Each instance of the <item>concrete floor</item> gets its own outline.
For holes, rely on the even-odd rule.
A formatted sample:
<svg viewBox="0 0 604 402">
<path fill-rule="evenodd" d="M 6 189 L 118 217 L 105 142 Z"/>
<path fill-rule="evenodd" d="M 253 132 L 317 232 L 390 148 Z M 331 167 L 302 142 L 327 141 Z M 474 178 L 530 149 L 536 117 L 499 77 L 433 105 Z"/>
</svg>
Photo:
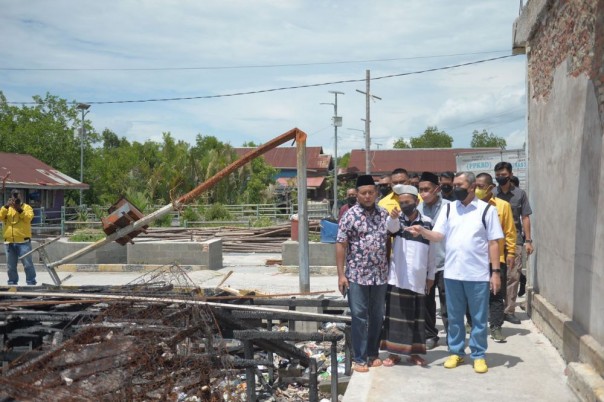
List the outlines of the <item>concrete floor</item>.
<svg viewBox="0 0 604 402">
<path fill-rule="evenodd" d="M 574 401 L 579 400 L 566 384 L 565 365 L 556 350 L 531 322 L 523 311 L 519 310 L 518 315 L 522 320 L 522 325 L 504 324 L 504 335 L 508 336 L 508 342 L 501 344 L 490 342 L 487 357 L 489 372 L 481 375 L 474 373 L 469 357 L 465 364 L 455 369 L 444 369 L 443 364 L 448 354 L 445 347 L 441 345 L 426 355 L 429 365 L 425 368 L 403 364 L 390 368 L 382 367 L 376 368 L 365 374 L 353 374 L 344 398 L 345 402 L 368 401 L 483 401 L 508 400 L 516 402 L 523 401 Z M 299 291 L 299 275 L 290 273 L 281 273 L 276 266 L 264 266 L 267 259 L 281 259 L 281 254 L 238 253 L 225 255 L 223 260 L 224 268 L 214 271 L 195 271 L 188 274 L 193 282 L 202 287 L 212 287 L 217 285 L 230 270 L 234 272 L 223 285 L 240 289 L 254 289 L 270 293 L 291 293 Z M 116 285 L 129 283 L 140 277 L 141 273 L 89 273 L 77 272 L 64 285 Z M 333 291 L 337 290 L 337 277 L 332 275 L 311 275 L 310 280 L 311 291 Z M 38 283 L 52 283 L 48 274 L 42 270 L 38 270 Z M 64 277 L 69 274 L 61 271 L 58 276 Z M 337 296 L 338 292 L 332 292 L 325 296 Z M 20 276 L 24 277 L 20 267 Z"/>
</svg>

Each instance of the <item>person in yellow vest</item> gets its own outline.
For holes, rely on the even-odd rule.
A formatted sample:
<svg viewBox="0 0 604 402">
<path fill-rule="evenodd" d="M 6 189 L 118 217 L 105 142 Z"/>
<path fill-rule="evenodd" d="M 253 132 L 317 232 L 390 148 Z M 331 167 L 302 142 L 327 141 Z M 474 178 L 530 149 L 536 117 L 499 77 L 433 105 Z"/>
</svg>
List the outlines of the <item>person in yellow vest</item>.
<svg viewBox="0 0 604 402">
<path fill-rule="evenodd" d="M 8 285 L 18 285 L 19 279 L 17 269 L 18 259 L 23 255 L 31 251 L 31 222 L 34 217 L 33 209 L 27 204 L 21 201 L 19 190 L 11 190 L 11 196 L 5 205 L 0 208 L 0 220 L 3 224 L 3 236 L 7 259 Z M 29 285 L 36 285 L 36 273 L 31 255 L 22 259 L 26 276 L 26 283 Z"/>
<path fill-rule="evenodd" d="M 479 173 L 476 178 L 476 197 L 496 208 L 497 214 L 503 230 L 504 238 L 499 240 L 499 246 L 501 277 L 501 283 L 505 284 L 507 279 L 507 270 L 512 269 L 514 264 L 517 235 L 510 203 L 494 196 L 492 192 L 494 185 L 492 176 L 487 173 Z M 503 285 L 496 294 L 491 293 L 489 300 L 489 315 L 490 337 L 496 342 L 502 343 L 506 341 L 505 335 L 503 336 L 501 328 L 504 322 L 504 316 L 507 287 Z"/>
<path fill-rule="evenodd" d="M 399 200 L 398 199 L 398 195 L 391 191 L 388 195 L 384 196 L 378 203 L 379 206 L 386 209 L 389 213 L 396 208 L 400 208 Z M 403 168 L 398 168 L 392 171 L 391 178 L 391 186 L 407 184 L 409 178 L 407 170 Z"/>
</svg>

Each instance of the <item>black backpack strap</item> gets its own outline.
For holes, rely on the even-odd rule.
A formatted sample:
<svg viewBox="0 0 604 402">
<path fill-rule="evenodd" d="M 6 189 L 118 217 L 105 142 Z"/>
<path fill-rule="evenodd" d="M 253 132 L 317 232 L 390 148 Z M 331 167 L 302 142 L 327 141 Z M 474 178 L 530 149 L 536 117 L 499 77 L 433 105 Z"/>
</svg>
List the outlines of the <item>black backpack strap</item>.
<svg viewBox="0 0 604 402">
<path fill-rule="evenodd" d="M 446 206 L 447 206 L 446 215 L 447 221 L 449 216 L 450 210 L 450 203 L 447 203 Z"/>
<path fill-rule="evenodd" d="M 491 206 L 491 204 L 487 204 L 487 205 L 483 212 L 482 218 L 482 222 L 485 229 L 485 230 L 487 229 L 486 220 L 486 215 L 488 210 Z"/>
</svg>

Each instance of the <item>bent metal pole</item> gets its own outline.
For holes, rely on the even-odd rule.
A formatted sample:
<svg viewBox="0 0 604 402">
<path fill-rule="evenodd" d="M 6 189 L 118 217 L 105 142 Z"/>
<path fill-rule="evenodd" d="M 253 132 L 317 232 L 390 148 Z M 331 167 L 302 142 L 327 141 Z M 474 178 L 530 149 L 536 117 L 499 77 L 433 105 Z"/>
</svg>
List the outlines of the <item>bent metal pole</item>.
<svg viewBox="0 0 604 402">
<path fill-rule="evenodd" d="M 120 229 L 108 236 L 58 260 L 47 265 L 46 268 L 53 271 L 55 267 L 65 264 L 107 244 L 147 225 L 151 222 L 164 216 L 199 197 L 201 194 L 214 186 L 222 179 L 255 158 L 280 145 L 292 140 L 301 141 L 305 143 L 307 137 L 305 133 L 297 128 L 294 128 L 253 150 L 252 150 L 239 159 L 229 165 L 206 181 L 202 183 L 188 193 L 169 204 L 136 221 L 132 224 Z M 55 280 L 55 285 L 60 285 L 60 280 Z"/>
</svg>

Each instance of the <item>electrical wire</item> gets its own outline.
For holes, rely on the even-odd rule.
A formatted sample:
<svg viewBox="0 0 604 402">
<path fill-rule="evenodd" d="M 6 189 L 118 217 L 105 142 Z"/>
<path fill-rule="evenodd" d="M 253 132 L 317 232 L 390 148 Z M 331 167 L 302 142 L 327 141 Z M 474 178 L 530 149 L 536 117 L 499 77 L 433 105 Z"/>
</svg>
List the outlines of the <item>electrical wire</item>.
<svg viewBox="0 0 604 402">
<path fill-rule="evenodd" d="M 184 97 L 131 100 L 101 101 L 96 101 L 78 102 L 92 105 L 115 104 L 140 103 L 177 101 L 222 98 L 282 91 L 306 88 L 325 86 L 350 83 L 365 82 L 365 78 L 361 79 L 357 79 L 343 80 L 319 83 L 275 88 L 226 94 Z M 411 75 L 421 74 L 430 72 L 446 70 L 484 63 L 513 57 L 517 55 L 507 55 L 497 57 L 443 67 L 439 67 L 411 72 L 392 74 L 370 78 L 371 81 L 380 80 Z M 12 101 L 6 103 L 23 105 L 34 104 L 38 102 L 16 102 Z"/>
<path fill-rule="evenodd" d="M 212 66 L 190 67 L 165 67 L 143 68 L 22 68 L 0 67 L 0 71 L 170 71 L 203 70 L 249 69 L 270 68 L 293 67 L 321 65 L 330 65 L 351 64 L 377 62 L 386 62 L 408 60 L 436 58 L 498 53 L 509 51 L 507 50 L 496 50 L 492 51 L 449 54 L 405 57 L 397 58 L 371 59 L 361 60 L 351 60 L 327 62 L 318 62 L 279 64 L 250 65 L 228 66 Z"/>
</svg>

